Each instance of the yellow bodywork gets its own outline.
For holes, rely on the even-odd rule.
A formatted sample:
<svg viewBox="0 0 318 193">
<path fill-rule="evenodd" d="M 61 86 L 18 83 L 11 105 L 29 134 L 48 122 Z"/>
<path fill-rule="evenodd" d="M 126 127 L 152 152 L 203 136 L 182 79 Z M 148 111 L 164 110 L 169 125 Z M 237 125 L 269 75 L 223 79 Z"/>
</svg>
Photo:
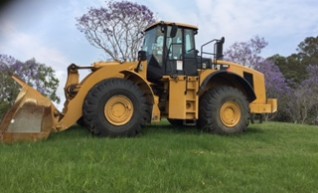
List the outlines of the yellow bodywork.
<svg viewBox="0 0 318 193">
<path fill-rule="evenodd" d="M 231 128 L 235 127 L 239 122 L 242 116 L 242 113 L 240 108 L 238 104 L 233 102 L 234 101 L 227 101 L 229 102 L 225 102 L 221 107 L 220 112 L 220 119 L 223 124 L 228 127 Z"/>
<path fill-rule="evenodd" d="M 68 77 L 65 88 L 66 101 L 62 112 L 58 112 L 50 100 L 42 95 L 19 79 L 15 77 L 13 78 L 23 87 L 12 109 L 7 113 L 0 126 L 0 141 L 7 143 L 11 143 L 17 141 L 35 141 L 45 139 L 53 132 L 58 132 L 66 130 L 76 123 L 83 115 L 83 107 L 86 97 L 92 88 L 104 80 L 115 78 L 125 79 L 129 79 L 138 84 L 143 92 L 147 93 L 147 100 L 152 106 L 151 122 L 159 122 L 163 116 L 170 119 L 187 120 L 198 120 L 199 116 L 199 102 L 200 96 L 204 90 L 202 90 L 203 84 L 210 76 L 221 71 L 217 67 L 212 69 L 205 69 L 199 70 L 199 76 L 186 76 L 182 75 L 174 76 L 164 76 L 161 81 L 168 88 L 169 96 L 169 100 L 166 104 L 165 113 L 159 109 L 160 103 L 159 96 L 155 95 L 152 89 L 152 84 L 147 79 L 147 62 L 143 61 L 138 66 L 138 62 L 134 62 L 122 64 L 113 62 L 109 63 L 103 62 L 94 64 L 91 68 L 92 72 L 79 83 L 80 78 L 77 69 L 69 69 L 68 73 Z M 272 113 L 277 111 L 277 99 L 267 99 L 266 94 L 264 74 L 234 63 L 223 61 L 217 61 L 218 65 L 227 67 L 224 72 L 234 74 L 243 78 L 243 73 L 247 72 L 253 75 L 253 82 L 256 99 L 250 103 L 250 113 L 262 114 L 267 113 Z M 115 125 L 122 125 L 130 118 L 125 118 L 133 115 L 132 105 L 130 100 L 124 97 L 117 96 L 108 101 L 105 106 L 104 115 Z M 221 108 L 224 116 L 221 118 L 225 125 L 231 126 L 241 117 L 232 117 L 228 112 L 228 108 L 235 109 L 235 105 L 230 103 Z M 124 116 L 122 120 L 112 111 L 113 107 Z M 207 84 L 207 88 L 211 87 L 216 84 Z M 121 103 L 117 100 L 125 101 Z"/>
<path fill-rule="evenodd" d="M 199 115 L 198 107 L 199 103 L 199 99 L 198 92 L 199 86 L 198 77 L 183 76 L 179 76 L 175 78 L 173 78 L 166 76 L 162 79 L 169 84 L 169 97 L 168 110 L 169 108 L 168 118 L 172 119 L 191 120 L 197 120 Z"/>
<path fill-rule="evenodd" d="M 109 122 L 113 125 L 117 126 L 121 126 L 126 124 L 130 121 L 133 116 L 135 110 L 132 102 L 128 97 L 121 95 L 117 96 L 114 96 L 109 99 L 106 104 L 104 108 L 104 115 Z"/>
<path fill-rule="evenodd" d="M 217 67 L 214 69 L 206 69 L 199 72 L 199 76 L 181 76 L 175 77 L 165 76 L 163 79 L 164 82 L 169 82 L 169 93 L 170 97 L 169 104 L 169 108 L 168 118 L 172 119 L 191 120 L 197 120 L 199 115 L 199 92 L 200 88 L 206 79 L 210 76 L 221 71 Z M 253 75 L 253 82 L 256 99 L 249 104 L 250 113 L 256 114 L 260 114 L 273 113 L 277 111 L 277 99 L 267 99 L 266 95 L 265 82 L 264 76 L 262 73 L 235 63 L 219 60 L 216 64 L 227 66 L 226 72 L 235 74 L 243 78 L 243 73 L 247 72 Z M 225 80 L 219 84 L 226 84 Z M 212 87 L 207 89 L 213 89 Z"/>
</svg>

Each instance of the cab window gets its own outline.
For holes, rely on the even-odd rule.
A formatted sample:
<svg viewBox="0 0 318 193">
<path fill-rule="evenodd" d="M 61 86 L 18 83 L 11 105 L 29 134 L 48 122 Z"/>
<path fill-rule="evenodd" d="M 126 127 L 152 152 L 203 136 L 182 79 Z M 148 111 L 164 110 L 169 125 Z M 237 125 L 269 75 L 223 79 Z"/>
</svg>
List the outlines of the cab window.
<svg viewBox="0 0 318 193">
<path fill-rule="evenodd" d="M 167 42 L 166 43 L 168 47 L 169 53 L 169 59 L 172 60 L 180 60 L 182 57 L 182 44 L 183 40 L 182 35 L 182 30 L 183 29 L 179 28 L 175 37 L 173 38 L 167 38 Z"/>
<path fill-rule="evenodd" d="M 195 47 L 194 36 L 194 32 L 193 30 L 185 29 L 185 52 L 186 54 L 190 54 L 195 53 Z"/>
</svg>

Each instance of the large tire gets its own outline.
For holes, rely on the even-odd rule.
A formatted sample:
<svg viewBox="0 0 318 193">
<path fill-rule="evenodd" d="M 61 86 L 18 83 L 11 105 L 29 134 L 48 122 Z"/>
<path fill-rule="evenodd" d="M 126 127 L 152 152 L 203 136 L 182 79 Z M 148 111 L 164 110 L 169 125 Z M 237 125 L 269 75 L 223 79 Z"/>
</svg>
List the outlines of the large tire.
<svg viewBox="0 0 318 193">
<path fill-rule="evenodd" d="M 229 134 L 240 133 L 246 130 L 249 123 L 249 104 L 245 96 L 241 91 L 237 89 L 232 87 L 228 87 L 224 86 L 211 90 L 207 91 L 201 98 L 200 102 L 199 121 L 199 125 L 202 130 L 214 133 L 221 134 Z"/>
<path fill-rule="evenodd" d="M 148 109 L 145 97 L 139 87 L 130 80 L 122 79 L 111 79 L 102 82 L 97 85 L 91 90 L 86 98 L 83 111 L 84 113 L 84 119 L 89 128 L 94 135 L 103 137 L 104 136 L 114 137 L 127 136 L 136 136 L 140 131 L 142 125 L 145 125 L 149 118 L 149 112 L 144 109 Z"/>
</svg>

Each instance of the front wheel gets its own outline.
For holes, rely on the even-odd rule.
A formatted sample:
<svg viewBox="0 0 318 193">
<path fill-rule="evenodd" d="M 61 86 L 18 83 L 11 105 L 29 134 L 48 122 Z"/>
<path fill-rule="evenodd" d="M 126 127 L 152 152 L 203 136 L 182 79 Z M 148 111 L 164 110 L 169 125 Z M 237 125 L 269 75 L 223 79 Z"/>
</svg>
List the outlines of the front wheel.
<svg viewBox="0 0 318 193">
<path fill-rule="evenodd" d="M 108 136 L 112 137 L 125 136 L 134 136 L 140 132 L 141 126 L 146 124 L 149 112 L 145 110 L 147 107 L 146 99 L 139 87 L 130 80 L 122 79 L 109 79 L 97 85 L 89 92 L 84 105 L 84 119 L 92 133 L 98 136 Z"/>
<path fill-rule="evenodd" d="M 211 90 L 207 91 L 201 98 L 200 105 L 199 120 L 199 124 L 201 129 L 206 131 L 221 134 L 226 134 L 239 133 L 245 130 L 249 123 L 249 109 L 248 102 L 244 94 L 239 90 L 235 88 L 229 87 L 221 87 Z"/>
</svg>

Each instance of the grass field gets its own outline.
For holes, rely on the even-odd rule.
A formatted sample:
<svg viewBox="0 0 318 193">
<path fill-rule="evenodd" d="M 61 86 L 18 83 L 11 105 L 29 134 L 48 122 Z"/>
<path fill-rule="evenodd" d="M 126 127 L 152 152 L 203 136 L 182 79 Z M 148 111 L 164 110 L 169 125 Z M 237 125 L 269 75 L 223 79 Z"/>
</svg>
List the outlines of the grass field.
<svg viewBox="0 0 318 193">
<path fill-rule="evenodd" d="M 181 130 L 172 128 L 164 121 L 161 125 L 150 127 L 144 130 L 143 135 L 136 138 L 101 139 L 92 137 L 84 128 L 74 128 L 66 132 L 53 135 L 47 141 L 31 144 L 0 145 L 0 193 L 20 193 L 34 192 L 38 193 L 53 192 L 64 193 L 107 192 L 111 193 L 122 192 L 165 192 L 169 193 L 186 192 L 195 192 L 254 193 L 259 192 L 270 193 L 299 192 L 303 193 L 318 192 L 318 127 L 278 123 L 270 123 L 251 125 L 248 131 L 242 135 L 232 136 L 219 136 L 202 133 L 193 128 Z"/>
</svg>

